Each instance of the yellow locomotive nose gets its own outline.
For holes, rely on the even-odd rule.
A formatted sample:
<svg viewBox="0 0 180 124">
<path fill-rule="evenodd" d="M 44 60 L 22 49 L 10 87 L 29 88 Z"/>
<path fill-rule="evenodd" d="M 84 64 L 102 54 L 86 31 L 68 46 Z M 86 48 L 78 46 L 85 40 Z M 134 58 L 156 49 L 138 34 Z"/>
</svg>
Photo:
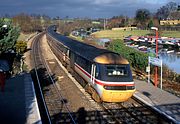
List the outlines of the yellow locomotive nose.
<svg viewBox="0 0 180 124">
<path fill-rule="evenodd" d="M 133 90 L 125 90 L 121 91 L 117 90 L 119 91 L 113 90 L 107 90 L 103 89 L 102 98 L 101 96 L 102 101 L 109 102 L 122 102 L 126 101 L 132 96 L 135 91 L 135 89 Z"/>
</svg>

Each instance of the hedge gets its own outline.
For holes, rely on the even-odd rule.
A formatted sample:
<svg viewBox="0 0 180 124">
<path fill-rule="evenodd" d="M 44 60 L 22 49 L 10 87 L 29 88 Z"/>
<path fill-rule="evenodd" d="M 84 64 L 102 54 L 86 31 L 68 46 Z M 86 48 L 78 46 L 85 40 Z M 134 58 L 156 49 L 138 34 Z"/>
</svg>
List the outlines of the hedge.
<svg viewBox="0 0 180 124">
<path fill-rule="evenodd" d="M 108 49 L 115 52 L 120 54 L 121 55 L 129 61 L 132 67 L 138 69 L 142 71 L 146 71 L 145 70 L 148 64 L 148 55 L 145 53 L 139 51 L 133 48 L 131 48 L 125 45 L 123 41 L 121 40 L 116 40 L 112 41 L 108 47 Z"/>
</svg>

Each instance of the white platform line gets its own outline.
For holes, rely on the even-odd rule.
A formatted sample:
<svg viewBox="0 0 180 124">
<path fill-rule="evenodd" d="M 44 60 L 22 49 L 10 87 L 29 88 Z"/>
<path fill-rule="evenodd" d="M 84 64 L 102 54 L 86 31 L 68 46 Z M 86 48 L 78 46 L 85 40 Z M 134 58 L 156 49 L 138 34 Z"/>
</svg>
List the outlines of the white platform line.
<svg viewBox="0 0 180 124">
<path fill-rule="evenodd" d="M 38 107 L 36 95 L 33 82 L 31 79 L 31 78 L 30 74 L 25 74 L 24 78 L 25 86 L 25 93 L 26 109 L 26 124 L 34 124 L 34 123 L 38 124 L 42 124 L 41 118 L 40 116 L 39 107 Z M 30 91 L 30 92 L 28 91 L 29 89 Z"/>
</svg>

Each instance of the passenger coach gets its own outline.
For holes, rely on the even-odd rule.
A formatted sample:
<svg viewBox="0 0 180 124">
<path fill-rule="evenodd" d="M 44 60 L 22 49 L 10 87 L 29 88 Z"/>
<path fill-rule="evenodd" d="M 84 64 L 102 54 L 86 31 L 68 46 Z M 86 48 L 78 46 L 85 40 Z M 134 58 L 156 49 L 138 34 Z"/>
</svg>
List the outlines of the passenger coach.
<svg viewBox="0 0 180 124">
<path fill-rule="evenodd" d="M 125 101 L 132 96 L 135 91 L 135 84 L 134 84 L 129 62 L 119 54 L 109 51 L 105 49 L 100 49 L 90 45 L 74 40 L 59 34 L 55 32 L 55 26 L 50 26 L 47 31 L 47 36 L 48 42 L 50 46 L 53 50 L 56 55 L 65 67 L 73 74 L 78 74 L 79 78 L 83 79 L 79 82 L 84 85 L 83 86 L 92 96 L 97 102 L 103 101 L 106 102 L 121 102 Z"/>
</svg>

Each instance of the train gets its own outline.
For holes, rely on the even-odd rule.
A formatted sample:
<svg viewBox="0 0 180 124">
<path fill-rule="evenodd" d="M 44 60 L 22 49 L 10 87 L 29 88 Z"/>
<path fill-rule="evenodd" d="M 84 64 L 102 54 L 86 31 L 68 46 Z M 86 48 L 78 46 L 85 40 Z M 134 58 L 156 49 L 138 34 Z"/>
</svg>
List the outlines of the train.
<svg viewBox="0 0 180 124">
<path fill-rule="evenodd" d="M 51 48 L 57 57 L 61 62 L 74 77 L 79 80 L 80 83 L 85 89 L 92 97 L 95 101 L 100 102 L 122 102 L 126 101 L 132 96 L 136 89 L 135 88 L 135 83 L 134 83 L 132 74 L 129 62 L 119 54 L 108 50 L 106 49 L 98 48 L 94 46 L 69 38 L 56 32 L 56 26 L 49 26 L 46 35 L 48 43 Z"/>
</svg>

